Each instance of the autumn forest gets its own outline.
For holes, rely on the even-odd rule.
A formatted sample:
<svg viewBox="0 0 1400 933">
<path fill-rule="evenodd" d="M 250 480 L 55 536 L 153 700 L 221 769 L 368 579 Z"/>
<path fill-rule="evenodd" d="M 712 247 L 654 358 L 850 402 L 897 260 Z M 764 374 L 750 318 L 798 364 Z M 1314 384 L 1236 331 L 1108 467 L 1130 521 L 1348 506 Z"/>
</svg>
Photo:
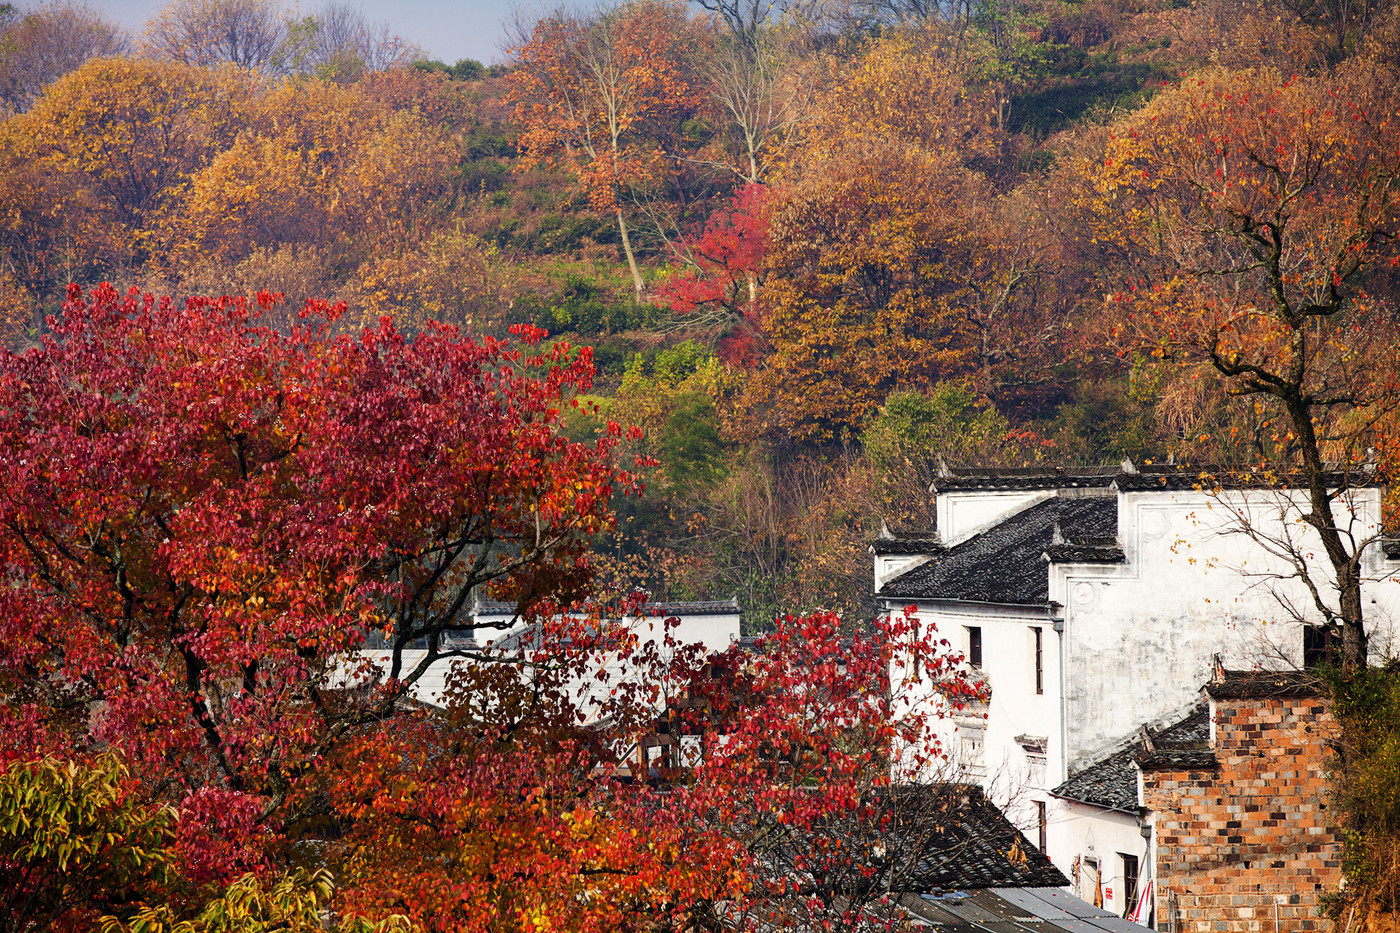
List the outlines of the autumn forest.
<svg viewBox="0 0 1400 933">
<path fill-rule="evenodd" d="M 143 842 L 118 887 L 229 880 L 256 863 L 287 869 L 281 889 L 224 889 L 223 909 L 261 897 L 312 924 L 333 890 L 312 852 L 333 852 L 345 929 L 720 929 L 699 907 L 757 898 L 773 855 L 734 855 L 776 827 L 759 766 L 697 780 L 688 807 L 578 788 L 596 766 L 591 740 L 523 707 L 505 678 L 475 669 L 459 696 L 496 698 L 449 728 L 389 723 L 403 695 L 297 692 L 309 671 L 393 615 L 398 648 L 452 634 L 451 606 L 481 585 L 498 597 L 558 606 L 587 591 L 671 601 L 739 598 L 746 633 L 794 640 L 830 682 L 832 736 L 856 725 L 889 746 L 888 710 L 863 707 L 854 678 L 888 677 L 890 632 L 835 671 L 843 620 L 873 616 L 867 543 L 882 531 L 930 528 L 928 486 L 946 465 L 1033 466 L 1166 459 L 1322 474 L 1325 463 L 1386 462 L 1400 452 L 1400 7 L 1377 0 L 649 0 L 516 15 L 506 64 L 437 63 L 345 7 L 293 18 L 272 0 L 176 0 L 133 37 L 77 4 L 0 8 L 0 337 L 12 351 L 58 342 L 0 377 L 0 408 L 47 418 L 0 429 L 0 445 L 16 483 L 0 507 L 3 561 L 34 583 L 0 596 L 0 632 L 26 618 L 32 652 L 6 660 L 0 690 L 17 697 L 44 663 L 74 665 L 57 693 L 5 707 L 5 730 L 43 744 L 75 728 L 142 736 L 126 760 L 100 759 L 116 789 L 135 771 L 161 787 L 202 787 L 180 826 L 131 802 L 121 831 Z M 104 683 L 148 623 L 181 671 L 168 691 L 154 670 L 126 675 L 152 688 L 79 728 L 65 691 Z M 776 698 L 725 713 L 759 747 L 781 722 L 814 722 L 776 697 L 800 679 L 786 657 L 729 695 Z M 113 931 L 225 929 L 135 896 L 82 907 Z M 119 461 L 153 471 L 65 500 L 46 484 Z M 208 480 L 159 465 L 202 443 L 221 450 L 215 499 L 191 509 Z M 640 724 L 681 675 L 673 668 L 610 712 L 619 729 Z M 870 755 L 847 749 L 820 764 L 831 787 L 870 773 Z M 53 619 L 145 619 L 78 644 Z M 198 297 L 179 333 L 163 327 L 164 296 Z M 265 659 L 230 647 L 251 630 L 267 634 Z M 292 670 L 276 700 L 255 700 L 273 669 Z M 456 898 L 438 915 L 418 909 L 432 885 Z M 586 668 L 579 632 L 554 632 L 575 664 Z M 801 816 L 813 826 L 843 810 L 829 799 Z M 187 632 L 197 593 L 218 608 Z M 161 731 L 162 710 L 178 708 L 189 729 Z M 226 694 L 199 693 L 227 663 Z M 72 783 L 59 764 L 26 780 Z M 456 562 L 466 541 L 483 556 L 466 571 Z M 752 828 L 737 842 L 714 814 Z M 66 424 L 111 429 L 101 444 Z M 454 758 L 487 735 L 490 752 Z"/>
</svg>

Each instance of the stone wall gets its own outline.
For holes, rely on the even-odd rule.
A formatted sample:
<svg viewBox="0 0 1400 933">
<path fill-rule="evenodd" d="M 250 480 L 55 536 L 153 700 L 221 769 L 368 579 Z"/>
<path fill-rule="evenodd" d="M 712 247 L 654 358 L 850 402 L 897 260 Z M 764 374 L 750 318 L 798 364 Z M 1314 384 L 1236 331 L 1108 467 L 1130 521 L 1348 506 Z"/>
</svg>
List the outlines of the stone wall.
<svg viewBox="0 0 1400 933">
<path fill-rule="evenodd" d="M 1329 929 L 1330 924 L 1319 912 L 1320 895 L 1339 886 L 1341 841 L 1327 798 L 1328 741 L 1336 727 L 1321 698 L 1312 691 L 1284 688 L 1281 695 L 1221 696 L 1210 688 L 1215 729 L 1210 750 L 1145 752 L 1141 757 L 1143 804 L 1154 813 L 1157 929 L 1182 933 L 1270 933 Z"/>
</svg>

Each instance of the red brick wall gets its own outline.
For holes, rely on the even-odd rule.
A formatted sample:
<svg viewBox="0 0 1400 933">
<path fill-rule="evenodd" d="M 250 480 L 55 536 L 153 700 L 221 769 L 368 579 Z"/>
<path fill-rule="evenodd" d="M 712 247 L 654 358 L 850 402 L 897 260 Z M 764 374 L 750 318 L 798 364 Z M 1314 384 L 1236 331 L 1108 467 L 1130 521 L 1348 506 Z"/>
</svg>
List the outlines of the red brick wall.
<svg viewBox="0 0 1400 933">
<path fill-rule="evenodd" d="M 1333 824 L 1325 775 L 1327 742 L 1336 725 L 1318 697 L 1216 699 L 1214 708 L 1218 770 L 1187 771 L 1144 769 L 1144 804 L 1156 814 L 1157 929 L 1187 933 L 1257 933 L 1323 930 L 1330 926 L 1318 909 L 1319 894 L 1336 888 L 1340 878 L 1340 836 Z"/>
</svg>

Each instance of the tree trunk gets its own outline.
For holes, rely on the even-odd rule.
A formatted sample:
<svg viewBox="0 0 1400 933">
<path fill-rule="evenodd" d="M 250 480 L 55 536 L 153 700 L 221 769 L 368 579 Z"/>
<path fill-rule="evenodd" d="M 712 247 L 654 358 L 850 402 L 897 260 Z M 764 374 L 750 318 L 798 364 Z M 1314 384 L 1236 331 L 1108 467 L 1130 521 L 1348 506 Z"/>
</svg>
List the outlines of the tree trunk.
<svg viewBox="0 0 1400 933">
<path fill-rule="evenodd" d="M 642 296 L 644 289 L 644 283 L 634 253 L 625 219 L 622 210 L 618 209 L 616 214 L 624 252 L 633 278 L 635 294 L 638 299 Z"/>
<path fill-rule="evenodd" d="M 1366 667 L 1368 658 L 1361 589 L 1360 554 L 1351 554 L 1345 546 L 1333 512 L 1325 465 L 1322 459 L 1310 406 L 1302 399 L 1293 398 L 1284 400 L 1301 450 L 1304 476 L 1308 485 L 1309 511 L 1304 520 L 1318 533 L 1332 569 L 1338 591 L 1343 639 L 1343 667 L 1350 672 Z"/>
</svg>

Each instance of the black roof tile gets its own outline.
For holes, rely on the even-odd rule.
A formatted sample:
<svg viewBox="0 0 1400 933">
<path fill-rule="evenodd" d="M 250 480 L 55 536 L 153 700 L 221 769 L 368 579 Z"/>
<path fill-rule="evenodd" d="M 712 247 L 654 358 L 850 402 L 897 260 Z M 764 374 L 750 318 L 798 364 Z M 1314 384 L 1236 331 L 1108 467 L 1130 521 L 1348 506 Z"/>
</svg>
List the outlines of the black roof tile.
<svg viewBox="0 0 1400 933">
<path fill-rule="evenodd" d="M 1063 488 L 1108 488 L 1121 471 L 1120 463 L 1109 466 L 1101 466 L 1062 468 L 1039 467 L 1011 469 L 982 469 L 951 470 L 948 475 L 940 476 L 933 484 L 933 491 L 938 492 L 961 490 L 1056 489 Z"/>
<path fill-rule="evenodd" d="M 1154 751 L 1138 751 L 1134 759 L 1143 770 L 1206 770 L 1218 767 L 1218 761 L 1213 750 L 1206 749 L 1158 749 Z"/>
<path fill-rule="evenodd" d="M 1297 697 L 1318 695 L 1323 690 L 1316 674 L 1308 671 L 1221 671 L 1213 681 L 1205 687 L 1208 695 L 1214 698 L 1244 698 Z"/>
<path fill-rule="evenodd" d="M 944 599 L 1015 604 L 1046 604 L 1049 574 L 1042 556 L 1055 542 L 1057 524 L 1067 539 L 1111 537 L 1117 530 L 1117 499 L 1111 496 L 1056 496 L 1031 506 L 964 542 L 931 555 L 935 558 L 892 579 L 878 592 L 879 597 Z"/>
<path fill-rule="evenodd" d="M 1105 488 L 1116 485 L 1120 490 L 1173 489 L 1190 489 L 1198 486 L 1232 488 L 1300 488 L 1306 484 L 1300 475 L 1259 471 L 1216 464 L 1131 463 L 1125 462 L 1111 465 L 1006 469 L 950 468 L 933 483 L 933 491 L 1089 488 Z M 1326 478 L 1331 488 L 1372 486 L 1385 483 L 1386 479 L 1380 471 L 1362 466 L 1327 463 Z"/>
<path fill-rule="evenodd" d="M 1081 770 L 1051 791 L 1055 796 L 1119 811 L 1135 812 L 1137 807 L 1137 781 L 1133 758 L 1141 752 L 1139 743 L 1135 743 Z M 1209 740 L 1210 728 L 1208 708 L 1201 704 L 1181 721 L 1149 733 L 1159 755 L 1172 755 L 1185 751 L 1200 753 Z"/>
<path fill-rule="evenodd" d="M 1050 562 L 1067 563 L 1122 563 L 1125 559 L 1125 555 L 1121 547 L 1114 545 L 1080 545 L 1068 543 L 1048 546 L 1043 553 Z"/>
<path fill-rule="evenodd" d="M 899 871 L 898 890 L 925 893 L 1005 887 L 1054 887 L 1069 884 L 1059 870 L 987 799 L 982 789 L 974 785 L 937 784 L 933 785 L 903 785 L 886 789 L 900 821 L 910 821 L 920 842 L 919 852 L 896 856 L 918 859 L 916 871 Z M 929 820 L 932 825 L 920 832 L 918 821 Z"/>
<path fill-rule="evenodd" d="M 897 535 L 878 538 L 871 542 L 870 547 L 874 554 L 909 555 L 917 555 L 933 553 L 943 549 L 942 543 L 935 533 L 922 535 Z"/>
</svg>

